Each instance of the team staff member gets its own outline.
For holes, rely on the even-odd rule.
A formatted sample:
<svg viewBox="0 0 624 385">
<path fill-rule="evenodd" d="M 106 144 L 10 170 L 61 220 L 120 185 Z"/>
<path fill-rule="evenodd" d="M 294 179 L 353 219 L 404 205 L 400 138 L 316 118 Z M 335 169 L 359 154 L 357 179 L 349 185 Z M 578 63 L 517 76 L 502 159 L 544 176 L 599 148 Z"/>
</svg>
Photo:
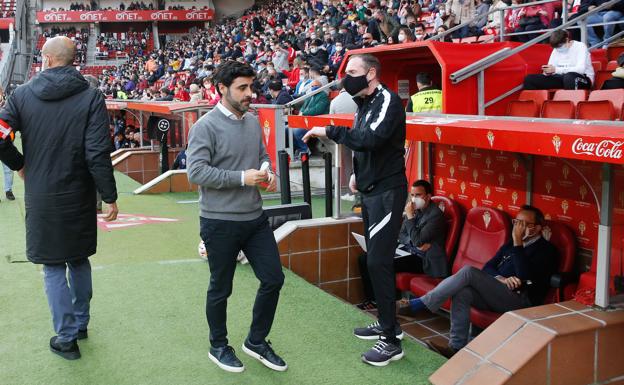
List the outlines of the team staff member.
<svg viewBox="0 0 624 385">
<path fill-rule="evenodd" d="M 315 127 L 306 134 L 304 141 L 314 137 L 327 137 L 354 150 L 354 172 L 349 183 L 353 191 L 356 187 L 362 194 L 362 215 L 365 227 L 368 257 L 367 263 L 378 307 L 379 321 L 364 328 L 357 328 L 354 332 L 356 336 L 364 335 L 368 336 L 377 329 L 380 338 L 374 347 L 362 355 L 363 361 L 376 366 L 383 366 L 404 356 L 399 339 L 403 334 L 396 320 L 394 261 L 394 252 L 401 224 L 407 193 L 407 183 L 404 164 L 405 114 L 400 98 L 379 81 L 381 67 L 377 58 L 368 54 L 352 56 L 347 65 L 343 84 L 346 91 L 353 96 L 358 107 L 353 128 L 339 126 Z"/>
<path fill-rule="evenodd" d="M 267 217 L 262 208 L 262 201 L 257 185 L 268 181 L 268 191 L 275 191 L 276 179 L 270 168 L 270 159 L 267 154 L 262 139 L 262 130 L 256 117 L 248 112 L 252 97 L 252 86 L 256 75 L 252 67 L 247 64 L 229 60 L 220 66 L 215 76 L 215 83 L 221 100 L 212 111 L 203 116 L 191 129 L 187 154 L 187 169 L 189 181 L 200 186 L 200 234 L 208 254 L 208 260 L 211 273 L 206 304 L 206 314 L 210 331 L 210 347 L 209 358 L 222 369 L 232 372 L 242 372 L 245 368 L 228 344 L 226 321 L 227 300 L 232 291 L 232 283 L 239 251 L 243 251 L 260 282 L 253 310 L 253 318 L 249 334 L 242 346 L 244 352 L 260 361 L 269 368 L 279 371 L 287 370 L 287 365 L 274 351 L 266 339 L 273 323 L 280 292 L 284 279 L 277 246 Z"/>
<path fill-rule="evenodd" d="M 26 235 L 27 258 L 32 262 L 43 266 L 45 288 L 57 336 L 51 337 L 50 350 L 66 359 L 81 358 L 77 340 L 86 338 L 92 292 L 91 268 L 88 257 L 95 254 L 97 245 L 96 190 L 100 192 L 103 200 L 111 206 L 105 220 L 115 220 L 118 212 L 116 202 L 117 194 L 110 156 L 109 120 L 102 92 L 89 87 L 88 83 L 72 65 L 75 55 L 75 44 L 66 37 L 56 37 L 47 41 L 42 49 L 43 71 L 26 84 L 17 88 L 0 113 L 0 160 L 19 173 L 25 181 Z M 21 131 L 24 155 L 20 154 L 12 143 L 13 131 Z M 66 277 L 69 268 L 69 285 Z"/>
<path fill-rule="evenodd" d="M 422 72 L 417 74 L 416 80 L 417 82 L 418 92 L 411 96 L 406 109 L 407 112 L 442 112 L 442 91 L 433 87 L 432 81 L 430 75 L 427 73 Z"/>
</svg>

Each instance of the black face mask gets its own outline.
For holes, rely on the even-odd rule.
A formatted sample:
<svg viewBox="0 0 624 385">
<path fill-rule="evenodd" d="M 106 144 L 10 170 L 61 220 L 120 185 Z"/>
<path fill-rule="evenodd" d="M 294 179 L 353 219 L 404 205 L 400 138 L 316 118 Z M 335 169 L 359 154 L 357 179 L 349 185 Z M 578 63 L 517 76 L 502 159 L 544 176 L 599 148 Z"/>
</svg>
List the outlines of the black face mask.
<svg viewBox="0 0 624 385">
<path fill-rule="evenodd" d="M 368 82 L 366 78 L 366 74 L 360 76 L 356 76 L 346 75 L 342 83 L 344 88 L 351 96 L 355 96 L 360 92 L 368 87 Z"/>
</svg>

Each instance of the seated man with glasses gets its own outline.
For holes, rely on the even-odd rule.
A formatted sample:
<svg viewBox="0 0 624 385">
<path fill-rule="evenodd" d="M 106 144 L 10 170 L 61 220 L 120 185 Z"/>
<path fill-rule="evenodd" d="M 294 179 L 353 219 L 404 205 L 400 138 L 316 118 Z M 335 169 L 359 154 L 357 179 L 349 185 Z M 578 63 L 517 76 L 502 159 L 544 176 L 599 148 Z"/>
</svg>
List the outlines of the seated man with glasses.
<svg viewBox="0 0 624 385">
<path fill-rule="evenodd" d="M 542 304 L 549 289 L 550 277 L 556 272 L 558 259 L 556 247 L 541 236 L 544 217 L 541 211 L 533 206 L 526 205 L 521 208 L 513 222 L 512 240 L 501 247 L 493 258 L 488 261 L 482 270 L 466 265 L 455 274 L 445 279 L 435 288 L 423 296 L 409 301 L 410 307 L 413 312 L 426 308 L 434 313 L 451 297 L 451 324 L 449 346 L 440 345 L 434 341 L 425 341 L 429 348 L 449 358 L 469 342 L 470 308 L 474 307 L 481 310 L 487 310 L 501 313 Z"/>
</svg>

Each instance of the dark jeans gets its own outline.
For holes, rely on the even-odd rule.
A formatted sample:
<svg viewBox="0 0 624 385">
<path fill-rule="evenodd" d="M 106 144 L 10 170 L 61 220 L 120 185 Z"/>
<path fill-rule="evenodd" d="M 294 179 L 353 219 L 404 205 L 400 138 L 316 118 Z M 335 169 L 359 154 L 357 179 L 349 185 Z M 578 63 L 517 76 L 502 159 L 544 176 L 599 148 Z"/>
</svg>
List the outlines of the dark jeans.
<svg viewBox="0 0 624 385">
<path fill-rule="evenodd" d="M 586 75 L 573 72 L 570 72 L 562 75 L 558 74 L 549 75 L 535 74 L 527 75 L 524 80 L 524 89 L 529 90 L 558 89 L 574 90 L 579 89 L 591 89 L 592 82 Z"/>
<path fill-rule="evenodd" d="M 396 285 L 394 269 L 394 259 L 396 245 L 402 220 L 402 216 L 407 194 L 407 186 L 401 186 L 373 195 L 362 195 L 362 216 L 364 224 L 367 249 L 367 267 L 370 274 L 370 278 L 377 303 L 379 323 L 385 337 L 392 343 L 399 344 L 395 336 L 396 314 Z"/>
<path fill-rule="evenodd" d="M 257 344 L 265 340 L 269 333 L 274 319 L 280 291 L 284 281 L 284 277 L 279 257 L 279 252 L 267 216 L 263 213 L 258 219 L 247 221 L 233 221 L 210 219 L 200 217 L 200 235 L 204 242 L 208 255 L 208 260 L 211 273 L 206 303 L 206 315 L 210 330 L 210 342 L 213 347 L 222 347 L 228 344 L 226 320 L 227 300 L 232 291 L 232 282 L 236 267 L 236 259 L 240 249 L 244 252 L 256 276 L 260 281 L 260 286 L 257 293 L 253 309 L 253 316 L 249 336 L 250 341 Z"/>
<path fill-rule="evenodd" d="M 421 257 L 414 255 L 394 259 L 394 268 L 395 274 L 399 272 L 419 273 L 423 273 L 423 266 Z M 367 264 L 367 254 L 363 253 L 358 258 L 360 272 L 366 300 L 375 300 L 375 297 Z"/>
<path fill-rule="evenodd" d="M 618 78 L 613 78 L 606 80 L 603 84 L 601 89 L 605 90 L 608 89 L 617 89 L 624 88 L 624 79 Z"/>
<path fill-rule="evenodd" d="M 453 275 L 445 279 L 432 290 L 423 296 L 421 300 L 431 312 L 435 312 L 451 297 L 451 325 L 449 346 L 457 350 L 463 348 L 468 342 L 470 322 L 470 306 L 483 310 L 487 310 L 501 313 L 531 306 L 527 296 L 508 289 L 506 285 L 490 275 L 475 267 L 466 265 Z"/>
<path fill-rule="evenodd" d="M 540 23 L 536 23 L 518 27 L 514 32 L 525 32 L 536 31 L 546 29 L 546 26 Z M 537 34 L 525 34 L 513 36 L 512 40 L 520 42 L 527 42 L 531 40 L 537 36 Z"/>
</svg>

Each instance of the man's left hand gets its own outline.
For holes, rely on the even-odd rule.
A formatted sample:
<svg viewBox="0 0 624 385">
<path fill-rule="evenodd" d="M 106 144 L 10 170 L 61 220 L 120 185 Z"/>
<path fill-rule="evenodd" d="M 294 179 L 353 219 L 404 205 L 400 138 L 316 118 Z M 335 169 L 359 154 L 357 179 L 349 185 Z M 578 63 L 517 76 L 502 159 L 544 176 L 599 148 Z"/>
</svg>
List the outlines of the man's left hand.
<svg viewBox="0 0 624 385">
<path fill-rule="evenodd" d="M 277 191 L 277 179 L 275 175 L 271 172 L 269 172 L 268 177 L 268 185 L 266 189 L 267 192 L 273 192 Z"/>
<path fill-rule="evenodd" d="M 315 137 L 320 138 L 327 138 L 326 127 L 320 127 L 316 126 L 318 127 L 314 127 L 307 132 L 302 139 L 306 144 L 310 139 Z"/>
<path fill-rule="evenodd" d="M 24 180 L 25 172 L 25 170 L 26 169 L 22 168 L 17 172 L 19 177 L 23 180 Z"/>
<path fill-rule="evenodd" d="M 431 244 L 430 243 L 426 243 L 424 244 L 420 247 L 418 247 L 418 250 L 425 252 L 426 252 L 431 248 Z"/>
</svg>

